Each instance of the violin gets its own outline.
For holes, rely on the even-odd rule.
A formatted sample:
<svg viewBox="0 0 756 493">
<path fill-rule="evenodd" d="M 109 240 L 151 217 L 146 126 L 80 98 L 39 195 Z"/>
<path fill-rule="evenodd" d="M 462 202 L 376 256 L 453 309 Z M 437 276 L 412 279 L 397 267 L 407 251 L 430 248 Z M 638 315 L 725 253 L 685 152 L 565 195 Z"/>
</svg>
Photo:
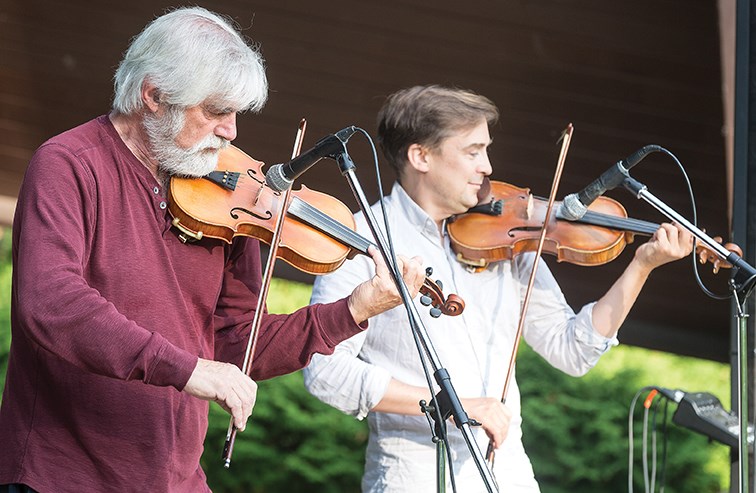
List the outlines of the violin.
<svg viewBox="0 0 756 493">
<path fill-rule="evenodd" d="M 263 163 L 252 158 L 236 147 L 230 145 L 220 151 L 216 170 L 201 178 L 171 178 L 169 190 L 169 211 L 173 217 L 172 225 L 180 231 L 179 238 L 183 241 L 197 241 L 209 236 L 230 243 L 238 235 L 253 237 L 270 244 L 275 227 L 276 213 L 283 204 L 284 194 L 265 186 Z M 276 255 L 300 271 L 316 275 L 332 272 L 357 254 L 367 255 L 368 249 L 373 243 L 356 233 L 354 219 L 348 207 L 335 197 L 303 187 L 297 191 L 292 189 Z M 431 315 L 437 317 L 443 314 L 452 316 L 461 314 L 464 309 L 464 300 L 455 294 L 444 296 L 440 282 L 431 280 L 432 270 L 426 268 L 426 277 L 420 290 L 422 304 L 431 307 Z"/>
<path fill-rule="evenodd" d="M 492 181 L 482 191 L 480 204 L 465 213 L 451 218 L 447 224 L 451 245 L 458 261 L 475 269 L 483 269 L 491 262 L 510 260 L 521 253 L 535 251 L 543 224 L 548 201 L 532 195 L 528 189 L 497 181 Z M 576 221 L 566 220 L 560 213 L 559 202 L 555 203 L 554 212 L 549 219 L 543 251 L 557 257 L 557 261 L 586 266 L 602 265 L 616 259 L 626 246 L 633 241 L 636 234 L 652 235 L 660 225 L 650 222 L 629 218 L 625 209 L 619 202 L 608 197 L 601 196 L 589 206 L 588 211 L 582 219 Z M 697 244 L 697 253 L 701 263 L 712 262 L 715 274 L 721 268 L 731 268 L 730 264 L 717 256 L 706 245 Z M 725 248 L 742 256 L 742 251 L 736 244 L 726 243 Z"/>
</svg>

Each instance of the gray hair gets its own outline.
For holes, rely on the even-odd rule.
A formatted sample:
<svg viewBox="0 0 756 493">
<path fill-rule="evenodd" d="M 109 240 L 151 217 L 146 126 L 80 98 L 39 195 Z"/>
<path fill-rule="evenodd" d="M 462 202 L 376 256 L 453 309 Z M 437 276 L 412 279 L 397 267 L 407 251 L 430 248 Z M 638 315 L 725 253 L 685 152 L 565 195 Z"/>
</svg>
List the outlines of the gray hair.
<svg viewBox="0 0 756 493">
<path fill-rule="evenodd" d="M 161 102 L 182 107 L 191 107 L 211 99 L 215 107 L 236 111 L 259 111 L 266 102 L 268 89 L 263 59 L 257 48 L 248 44 L 231 21 L 200 7 L 179 8 L 155 19 L 138 35 L 133 39 L 114 76 L 115 91 L 113 108 L 117 113 L 128 114 L 140 111 L 143 106 L 141 91 L 144 82 L 148 81 L 157 87 Z"/>
</svg>

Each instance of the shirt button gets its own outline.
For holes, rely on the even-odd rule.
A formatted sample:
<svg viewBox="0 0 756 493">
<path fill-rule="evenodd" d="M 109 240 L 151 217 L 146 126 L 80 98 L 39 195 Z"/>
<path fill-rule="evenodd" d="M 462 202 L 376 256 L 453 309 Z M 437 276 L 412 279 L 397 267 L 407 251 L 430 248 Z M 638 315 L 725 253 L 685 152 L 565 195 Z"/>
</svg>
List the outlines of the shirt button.
<svg viewBox="0 0 756 493">
<path fill-rule="evenodd" d="M 158 187 L 154 187 L 153 190 L 154 193 L 157 194 L 158 194 L 160 190 L 159 189 Z"/>
<path fill-rule="evenodd" d="M 161 201 L 159 205 L 160 209 L 166 209 L 167 205 L 165 201 Z"/>
</svg>

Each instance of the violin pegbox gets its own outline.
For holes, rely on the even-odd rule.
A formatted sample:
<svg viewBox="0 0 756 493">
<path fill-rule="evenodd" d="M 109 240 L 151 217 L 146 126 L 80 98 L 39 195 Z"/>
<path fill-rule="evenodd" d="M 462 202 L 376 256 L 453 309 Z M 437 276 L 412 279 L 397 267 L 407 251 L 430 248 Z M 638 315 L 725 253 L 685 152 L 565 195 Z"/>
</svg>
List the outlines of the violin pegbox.
<svg viewBox="0 0 756 493">
<path fill-rule="evenodd" d="M 733 267 L 730 263 L 722 259 L 708 247 L 704 244 L 698 243 L 696 247 L 699 263 L 704 264 L 711 261 L 712 265 L 713 273 L 717 274 L 721 268 L 729 268 Z M 723 245 L 725 249 L 742 257 L 742 249 L 737 245 L 733 243 L 727 243 Z M 711 238 L 718 243 L 723 244 L 723 239 L 717 235 L 717 237 Z"/>
<path fill-rule="evenodd" d="M 437 318 L 444 314 L 450 316 L 455 316 L 461 314 L 465 305 L 463 299 L 454 294 L 450 294 L 447 298 L 444 294 L 441 281 L 434 281 L 429 278 L 433 272 L 432 267 L 426 267 L 426 277 L 423 285 L 420 289 L 420 303 L 424 306 L 430 306 L 430 314 L 432 318 Z"/>
</svg>

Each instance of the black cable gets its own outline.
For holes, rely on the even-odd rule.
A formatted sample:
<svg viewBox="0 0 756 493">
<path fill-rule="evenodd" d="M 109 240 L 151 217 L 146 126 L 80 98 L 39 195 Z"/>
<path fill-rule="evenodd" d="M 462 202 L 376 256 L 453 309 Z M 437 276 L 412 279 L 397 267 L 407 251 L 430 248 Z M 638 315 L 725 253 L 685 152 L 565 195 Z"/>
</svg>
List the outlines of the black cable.
<svg viewBox="0 0 756 493">
<path fill-rule="evenodd" d="M 690 181 L 690 180 L 683 166 L 677 157 L 670 151 L 662 147 L 658 147 L 658 150 L 670 156 L 681 171 L 687 187 L 690 199 L 692 211 L 692 224 L 697 227 L 697 210 L 694 195 Z M 700 276 L 698 263 L 696 259 L 696 248 L 698 241 L 694 238 L 692 261 L 693 270 L 697 283 L 703 292 L 708 296 L 717 300 L 726 300 L 730 298 L 730 294 L 724 295 L 717 294 L 708 289 L 704 284 Z"/>
<path fill-rule="evenodd" d="M 649 493 L 649 483 L 648 458 L 648 441 L 647 439 L 648 425 L 649 407 L 644 404 L 643 408 L 643 420 L 642 437 L 643 435 L 642 448 L 643 452 L 642 461 L 644 480 L 644 485 L 645 493 Z"/>
</svg>

